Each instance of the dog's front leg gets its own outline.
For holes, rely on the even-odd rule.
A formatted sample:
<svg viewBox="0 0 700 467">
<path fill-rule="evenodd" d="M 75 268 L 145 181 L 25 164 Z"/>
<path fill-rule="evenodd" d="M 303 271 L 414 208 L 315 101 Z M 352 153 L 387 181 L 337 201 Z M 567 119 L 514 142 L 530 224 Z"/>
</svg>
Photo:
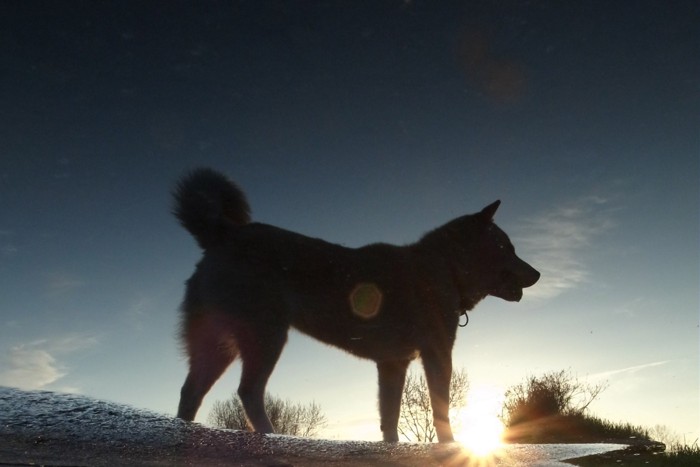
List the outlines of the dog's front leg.
<svg viewBox="0 0 700 467">
<path fill-rule="evenodd" d="M 450 379 L 451 381 L 452 367 L 451 357 L 442 353 L 431 353 L 421 355 L 429 391 L 433 416 L 433 422 L 439 442 L 442 443 L 454 441 L 449 419 Z"/>
<path fill-rule="evenodd" d="M 377 362 L 379 385 L 379 405 L 381 424 L 381 430 L 383 434 L 383 440 L 386 442 L 398 442 L 398 423 L 400 414 L 401 402 L 407 369 L 411 360 L 398 360 L 396 361 L 389 361 Z"/>
</svg>

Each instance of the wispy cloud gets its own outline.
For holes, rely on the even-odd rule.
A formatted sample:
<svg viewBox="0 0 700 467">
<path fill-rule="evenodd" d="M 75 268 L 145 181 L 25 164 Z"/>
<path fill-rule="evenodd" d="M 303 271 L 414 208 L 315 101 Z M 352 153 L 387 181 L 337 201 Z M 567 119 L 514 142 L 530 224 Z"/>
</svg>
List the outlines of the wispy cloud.
<svg viewBox="0 0 700 467">
<path fill-rule="evenodd" d="M 617 315 L 621 315 L 625 316 L 629 318 L 634 318 L 638 316 L 638 311 L 645 303 L 646 299 L 642 297 L 636 297 L 623 303 L 616 308 L 612 310 L 613 314 Z"/>
<path fill-rule="evenodd" d="M 14 245 L 10 243 L 6 243 L 6 244 L 0 246 L 0 255 L 7 257 L 14 256 L 17 252 L 18 254 L 18 248 Z"/>
<path fill-rule="evenodd" d="M 0 385 L 7 386 L 17 387 L 21 389 L 40 389 L 56 381 L 65 375 L 63 371 L 57 364 L 56 360 L 50 353 L 45 350 L 31 346 L 27 346 L 21 345 L 10 349 L 3 362 L 7 368 L 0 371 Z"/>
<path fill-rule="evenodd" d="M 550 210 L 524 222 L 517 233 L 515 242 L 522 256 L 543 274 L 537 286 L 528 291 L 528 296 L 544 299 L 554 297 L 588 280 L 590 272 L 585 259 L 587 252 L 596 238 L 614 226 L 611 210 L 607 199 L 599 196 L 588 196 L 560 204 Z"/>
<path fill-rule="evenodd" d="M 634 374 L 647 369 L 664 365 L 669 363 L 669 360 L 662 360 L 664 361 L 659 361 L 642 364 L 618 369 L 610 370 L 603 372 L 598 373 L 591 375 L 589 375 L 589 379 L 594 380 L 606 380 L 610 378 L 619 376 L 624 375 L 629 375 Z"/>
<path fill-rule="evenodd" d="M 69 273 L 61 271 L 62 272 L 52 272 L 47 274 L 47 286 L 49 291 L 54 294 L 60 294 L 68 292 L 86 285 L 86 282 L 80 278 Z"/>
<path fill-rule="evenodd" d="M 152 300 L 147 297 L 142 297 L 132 302 L 125 312 L 125 317 L 130 326 L 132 326 L 134 330 L 139 332 L 144 330 L 143 320 L 147 310 L 152 306 Z"/>
<path fill-rule="evenodd" d="M 12 347 L 7 351 L 5 355 L 0 357 L 0 385 L 16 387 L 23 389 L 42 389 L 54 383 L 67 375 L 68 369 L 56 358 L 97 345 L 97 338 L 90 336 L 80 336 L 74 335 L 58 338 L 38 340 Z"/>
</svg>

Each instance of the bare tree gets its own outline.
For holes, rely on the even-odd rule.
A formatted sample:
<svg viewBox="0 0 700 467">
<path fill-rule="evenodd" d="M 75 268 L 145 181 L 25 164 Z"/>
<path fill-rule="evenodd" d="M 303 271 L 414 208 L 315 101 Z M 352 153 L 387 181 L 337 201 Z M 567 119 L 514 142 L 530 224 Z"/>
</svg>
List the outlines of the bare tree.
<svg viewBox="0 0 700 467">
<path fill-rule="evenodd" d="M 607 382 L 594 385 L 586 384 L 573 377 L 568 369 L 560 371 L 547 373 L 541 376 L 529 376 L 525 382 L 511 387 L 505 392 L 504 413 L 504 421 L 509 426 L 558 415 L 581 415 L 607 386 Z"/>
<path fill-rule="evenodd" d="M 410 371 L 406 378 L 402 399 L 400 418 L 398 428 L 399 432 L 407 441 L 428 442 L 434 442 L 437 437 L 433 423 L 429 392 L 425 378 L 421 375 L 417 375 Z M 464 407 L 466 399 L 466 395 L 469 385 L 466 371 L 461 370 L 453 372 L 450 382 L 450 393 L 449 408 L 454 409 Z"/>
<path fill-rule="evenodd" d="M 249 430 L 247 419 L 240 399 L 235 395 L 230 398 L 222 401 L 220 400 L 215 401 L 211 410 L 208 415 L 207 420 L 210 425 L 221 428 L 240 430 Z"/>
<path fill-rule="evenodd" d="M 320 406 L 314 402 L 304 405 L 279 398 L 265 393 L 265 409 L 277 433 L 303 437 L 313 437 L 318 435 L 318 431 L 326 425 L 326 419 L 321 410 Z M 213 406 L 208 416 L 208 422 L 214 426 L 222 428 L 251 431 L 240 399 L 235 394 L 230 398 L 223 401 L 216 401 Z"/>
<path fill-rule="evenodd" d="M 661 442 L 667 446 L 667 449 L 672 450 L 677 447 L 684 444 L 681 435 L 680 435 L 669 427 L 665 425 L 657 424 L 650 429 L 649 430 L 649 438 L 655 441 Z"/>
</svg>

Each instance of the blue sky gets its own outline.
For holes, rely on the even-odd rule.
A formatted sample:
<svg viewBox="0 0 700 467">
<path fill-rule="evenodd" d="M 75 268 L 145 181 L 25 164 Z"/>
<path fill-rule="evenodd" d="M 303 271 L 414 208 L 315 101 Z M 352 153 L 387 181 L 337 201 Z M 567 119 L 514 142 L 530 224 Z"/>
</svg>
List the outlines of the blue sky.
<svg viewBox="0 0 700 467">
<path fill-rule="evenodd" d="M 228 2 L 72 3 L 70 10 L 55 2 L 10 2 L 1 16 L 0 240 L 0 384 L 31 389 L 73 391 L 173 414 L 187 369 L 176 338 L 182 288 L 201 252 L 170 215 L 170 189 L 184 170 L 206 165 L 226 172 L 247 191 L 254 219 L 353 247 L 376 241 L 406 244 L 438 225 L 501 198 L 496 222 L 509 233 L 520 255 L 542 272 L 542 278 L 517 305 L 489 297 L 472 312 L 469 327 L 459 330 L 453 358 L 468 371 L 472 385 L 504 389 L 530 375 L 566 368 L 587 381 L 610 383 L 591 410 L 604 418 L 649 426 L 664 424 L 693 441 L 700 433 L 699 321 L 700 41 L 697 29 L 700 9 L 695 2 L 586 2 L 585 6 L 552 2 L 376 2 Z M 375 367 L 293 333 L 268 389 L 292 400 L 320 402 L 329 419 L 328 437 L 378 437 Z M 212 402 L 229 396 L 236 387 L 239 367 L 234 365 L 210 393 L 198 418 L 203 421 Z"/>
</svg>

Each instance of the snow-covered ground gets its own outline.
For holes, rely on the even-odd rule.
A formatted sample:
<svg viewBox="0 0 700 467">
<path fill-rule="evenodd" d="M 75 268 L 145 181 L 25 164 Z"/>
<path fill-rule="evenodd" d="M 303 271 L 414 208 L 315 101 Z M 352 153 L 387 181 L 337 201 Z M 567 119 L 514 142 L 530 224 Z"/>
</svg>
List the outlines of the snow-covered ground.
<svg viewBox="0 0 700 467">
<path fill-rule="evenodd" d="M 0 465 L 97 466 L 115 465 L 278 466 L 376 465 L 387 466 L 446 466 L 479 465 L 476 459 L 457 444 L 450 445 L 313 440 L 276 435 L 267 436 L 237 431 L 213 429 L 144 410 L 78 395 L 47 392 L 32 392 L 0 387 Z M 488 465 L 509 466 L 562 466 L 561 460 L 618 449 L 623 445 L 605 444 L 582 445 L 508 445 L 492 456 Z"/>
</svg>

